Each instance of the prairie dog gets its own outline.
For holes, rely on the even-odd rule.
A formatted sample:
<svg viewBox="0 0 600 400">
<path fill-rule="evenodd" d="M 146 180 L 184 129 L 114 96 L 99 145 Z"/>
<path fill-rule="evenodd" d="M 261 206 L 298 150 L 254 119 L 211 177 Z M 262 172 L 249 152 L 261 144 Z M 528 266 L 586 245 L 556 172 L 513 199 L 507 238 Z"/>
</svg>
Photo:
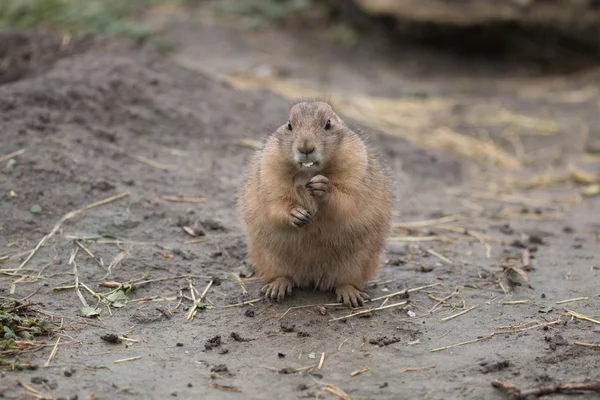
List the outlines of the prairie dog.
<svg viewBox="0 0 600 400">
<path fill-rule="evenodd" d="M 378 269 L 385 240 L 390 230 L 391 206 L 389 181 L 376 155 L 368 149 L 364 141 L 344 123 L 327 102 L 301 102 L 291 108 L 288 121 L 269 136 L 262 150 L 258 151 L 252 159 L 237 207 L 245 226 L 250 258 L 258 275 L 265 283 L 260 292 L 268 298 L 279 301 L 291 293 L 293 287 L 334 290 L 338 300 L 350 307 L 360 306 L 370 297 L 362 291 L 367 281 L 373 278 Z"/>
</svg>

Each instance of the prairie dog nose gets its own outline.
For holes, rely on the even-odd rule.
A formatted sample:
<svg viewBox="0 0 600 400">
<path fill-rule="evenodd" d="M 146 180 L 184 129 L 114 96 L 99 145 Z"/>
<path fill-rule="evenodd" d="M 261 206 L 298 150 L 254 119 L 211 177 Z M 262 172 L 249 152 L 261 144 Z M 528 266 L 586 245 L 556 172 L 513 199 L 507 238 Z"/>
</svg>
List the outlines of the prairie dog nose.
<svg viewBox="0 0 600 400">
<path fill-rule="evenodd" d="M 308 155 L 315 151 L 315 146 L 314 142 L 308 140 L 305 140 L 297 145 L 297 150 L 301 153 Z"/>
</svg>

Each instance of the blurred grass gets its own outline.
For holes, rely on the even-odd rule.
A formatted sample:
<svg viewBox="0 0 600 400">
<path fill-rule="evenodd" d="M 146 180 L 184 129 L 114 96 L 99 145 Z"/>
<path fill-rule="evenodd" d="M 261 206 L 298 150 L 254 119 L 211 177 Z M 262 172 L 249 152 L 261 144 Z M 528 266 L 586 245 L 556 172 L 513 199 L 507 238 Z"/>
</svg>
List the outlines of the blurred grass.
<svg viewBox="0 0 600 400">
<path fill-rule="evenodd" d="M 131 37 L 145 39 L 153 35 L 154 31 L 140 20 L 143 12 L 153 6 L 164 4 L 169 4 L 181 7 L 190 12 L 213 13 L 219 17 L 234 21 L 239 28 L 260 29 L 275 26 L 292 28 L 297 27 L 325 27 L 330 38 L 342 44 L 353 44 L 358 38 L 358 32 L 335 18 L 333 9 L 327 3 L 316 0 L 0 0 L 0 29 L 40 29 L 72 34 L 91 33 Z"/>
<path fill-rule="evenodd" d="M 87 32 L 145 38 L 152 35 L 152 30 L 135 19 L 144 9 L 161 1 L 159 0 L 0 0 L 0 29 L 45 29 L 71 33 L 80 33 Z"/>
</svg>

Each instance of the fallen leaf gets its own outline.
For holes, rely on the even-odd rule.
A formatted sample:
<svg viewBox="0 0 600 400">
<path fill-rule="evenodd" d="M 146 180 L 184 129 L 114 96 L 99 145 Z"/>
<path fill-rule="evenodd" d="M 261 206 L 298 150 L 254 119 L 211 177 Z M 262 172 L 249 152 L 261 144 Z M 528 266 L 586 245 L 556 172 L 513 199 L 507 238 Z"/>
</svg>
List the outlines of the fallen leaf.
<svg viewBox="0 0 600 400">
<path fill-rule="evenodd" d="M 511 267 L 510 269 L 522 277 L 531 289 L 533 289 L 533 287 L 526 272 L 520 268 L 515 267 Z"/>
<path fill-rule="evenodd" d="M 80 310 L 81 314 L 84 316 L 89 317 L 98 316 L 102 313 L 101 312 L 99 309 L 92 307 L 88 307 L 82 307 Z"/>
</svg>

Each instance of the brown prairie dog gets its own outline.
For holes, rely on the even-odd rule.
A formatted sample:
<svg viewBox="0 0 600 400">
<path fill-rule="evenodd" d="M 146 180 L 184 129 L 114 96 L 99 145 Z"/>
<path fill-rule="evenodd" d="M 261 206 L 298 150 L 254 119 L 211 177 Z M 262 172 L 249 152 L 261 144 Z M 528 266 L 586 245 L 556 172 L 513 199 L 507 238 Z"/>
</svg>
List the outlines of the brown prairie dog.
<svg viewBox="0 0 600 400">
<path fill-rule="evenodd" d="M 288 121 L 266 140 L 265 147 L 254 156 L 239 201 L 239 210 L 247 232 L 249 255 L 259 276 L 265 283 L 261 290 L 269 299 L 282 300 L 295 287 L 334 290 L 339 301 L 355 308 L 370 298 L 362 291 L 367 281 L 373 278 L 378 269 L 385 240 L 390 230 L 391 207 L 389 182 L 377 157 L 366 146 L 362 139 L 345 125 L 329 104 L 322 102 L 304 102 L 292 106 Z"/>
</svg>

